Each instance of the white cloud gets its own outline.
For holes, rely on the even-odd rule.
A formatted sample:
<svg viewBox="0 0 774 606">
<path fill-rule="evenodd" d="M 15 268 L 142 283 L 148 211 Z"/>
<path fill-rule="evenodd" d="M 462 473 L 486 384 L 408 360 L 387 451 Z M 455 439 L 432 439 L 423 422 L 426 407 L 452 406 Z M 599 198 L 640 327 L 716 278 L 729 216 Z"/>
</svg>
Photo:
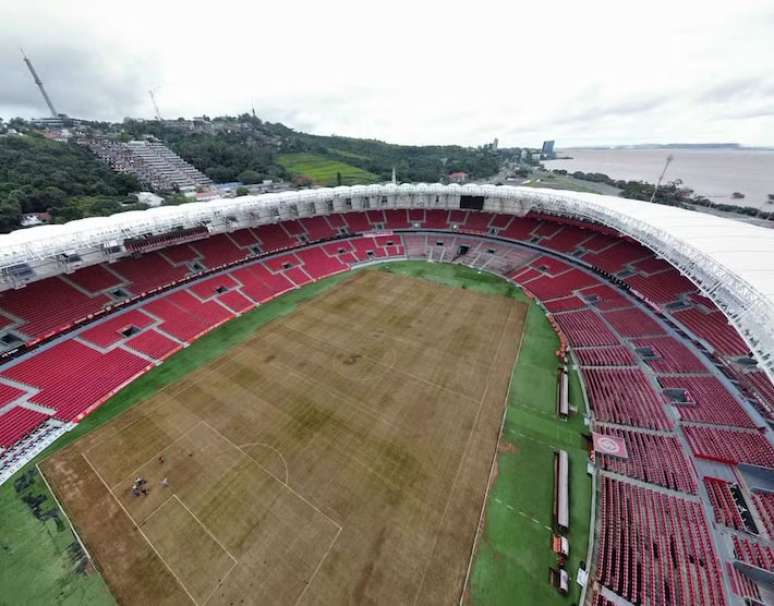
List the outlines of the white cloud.
<svg viewBox="0 0 774 606">
<path fill-rule="evenodd" d="M 85 117 L 121 119 L 125 115 L 152 116 L 147 90 L 155 88 L 162 113 L 167 116 L 247 112 L 252 104 L 263 118 L 318 133 L 381 138 L 392 142 L 478 144 L 497 136 L 505 145 L 538 144 L 544 138 L 555 138 L 563 145 L 582 144 L 725 140 L 757 145 L 774 143 L 774 119 L 764 108 L 774 106 L 774 82 L 771 75 L 771 33 L 774 28 L 774 1 L 743 0 L 735 3 L 687 0 L 640 3 L 598 2 L 507 3 L 484 0 L 476 2 L 407 2 L 373 3 L 343 0 L 323 2 L 264 3 L 137 0 L 133 2 L 7 0 L 0 9 L 0 115 L 39 115 L 45 109 L 15 47 L 25 46 L 61 111 Z"/>
</svg>

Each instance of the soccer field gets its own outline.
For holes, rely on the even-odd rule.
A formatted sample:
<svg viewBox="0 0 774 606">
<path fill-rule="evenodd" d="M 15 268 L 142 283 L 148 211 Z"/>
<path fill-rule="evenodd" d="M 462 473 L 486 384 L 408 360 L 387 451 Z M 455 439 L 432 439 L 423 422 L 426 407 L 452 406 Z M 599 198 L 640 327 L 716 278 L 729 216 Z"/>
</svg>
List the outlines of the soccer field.
<svg viewBox="0 0 774 606">
<path fill-rule="evenodd" d="M 454 603 L 460 598 L 505 403 L 508 385 L 528 307 L 510 298 L 440 285 L 384 271 L 356 272 L 334 288 L 258 329 L 251 338 L 47 459 L 41 466 L 116 598 L 122 603 L 227 604 Z M 148 496 L 134 496 L 130 487 L 137 476 L 147 479 Z"/>
</svg>

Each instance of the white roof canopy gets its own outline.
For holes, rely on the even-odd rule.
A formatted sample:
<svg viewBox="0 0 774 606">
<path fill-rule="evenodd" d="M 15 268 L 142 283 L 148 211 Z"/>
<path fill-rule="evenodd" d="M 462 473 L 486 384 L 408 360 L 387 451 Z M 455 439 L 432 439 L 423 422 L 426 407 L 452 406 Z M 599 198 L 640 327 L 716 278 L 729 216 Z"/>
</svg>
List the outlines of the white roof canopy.
<svg viewBox="0 0 774 606">
<path fill-rule="evenodd" d="M 747 341 L 760 360 L 766 359 L 770 373 L 774 371 L 774 230 L 712 215 L 610 196 L 544 189 L 488 185 L 382 184 L 377 185 L 313 189 L 225 199 L 122 213 L 108 217 L 82 219 L 62 225 L 39 226 L 0 236 L 0 268 L 43 260 L 67 252 L 89 251 L 104 244 L 152 233 L 163 233 L 177 227 L 192 228 L 206 223 L 212 232 L 224 231 L 296 217 L 361 209 L 358 205 L 345 206 L 343 201 L 370 199 L 370 208 L 399 208 L 422 207 L 458 208 L 460 195 L 484 196 L 486 211 L 522 214 L 529 210 L 587 218 L 611 227 L 644 244 L 666 259 L 697 284 L 704 293 L 714 299 Z"/>
</svg>

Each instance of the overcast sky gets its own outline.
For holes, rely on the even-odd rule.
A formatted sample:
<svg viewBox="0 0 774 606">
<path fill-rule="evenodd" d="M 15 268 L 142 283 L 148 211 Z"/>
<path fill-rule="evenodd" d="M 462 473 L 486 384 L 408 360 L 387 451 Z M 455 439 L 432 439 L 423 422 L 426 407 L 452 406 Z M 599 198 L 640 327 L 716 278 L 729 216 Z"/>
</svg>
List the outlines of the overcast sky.
<svg viewBox="0 0 774 606">
<path fill-rule="evenodd" d="M 544 138 L 556 138 L 559 145 L 731 141 L 751 145 L 774 145 L 774 0 L 566 1 L 404 1 L 378 2 L 337 0 L 281 2 L 141 0 L 0 0 L 0 117 L 45 115 L 46 108 L 21 59 L 20 45 L 27 51 L 59 111 L 82 118 L 120 120 L 125 116 L 153 117 L 147 89 L 154 88 L 163 117 L 242 113 L 253 106 L 261 118 L 315 133 L 377 138 L 398 143 L 443 143 L 480 144 L 498 136 L 502 145 L 539 145 Z"/>
</svg>

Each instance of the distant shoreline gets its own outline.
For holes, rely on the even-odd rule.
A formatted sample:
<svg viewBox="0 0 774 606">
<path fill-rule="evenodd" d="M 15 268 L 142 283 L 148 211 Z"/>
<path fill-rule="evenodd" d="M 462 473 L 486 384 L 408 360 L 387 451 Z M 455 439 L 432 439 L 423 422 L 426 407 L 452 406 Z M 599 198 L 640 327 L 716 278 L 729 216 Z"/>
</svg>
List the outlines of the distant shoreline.
<svg viewBox="0 0 774 606">
<path fill-rule="evenodd" d="M 587 150 L 689 150 L 695 151 L 708 150 L 731 151 L 765 151 L 769 152 L 774 151 L 774 146 L 746 146 L 736 143 L 708 143 L 706 144 L 676 143 L 670 144 L 647 144 L 625 145 L 606 145 L 584 146 L 575 146 L 560 148 L 557 149 L 557 153 L 561 153 L 576 150 L 582 151 Z"/>
</svg>

